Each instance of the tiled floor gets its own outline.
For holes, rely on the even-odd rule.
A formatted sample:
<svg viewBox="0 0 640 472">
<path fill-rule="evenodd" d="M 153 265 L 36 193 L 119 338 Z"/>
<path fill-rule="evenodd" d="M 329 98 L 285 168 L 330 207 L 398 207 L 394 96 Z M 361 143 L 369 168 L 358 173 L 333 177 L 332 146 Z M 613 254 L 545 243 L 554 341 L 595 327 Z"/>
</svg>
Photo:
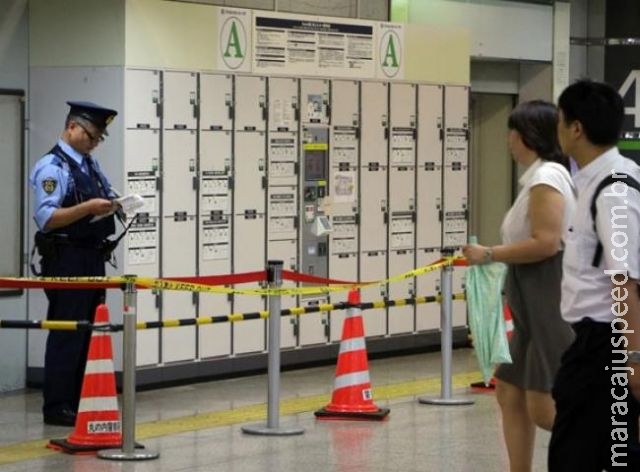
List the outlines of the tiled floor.
<svg viewBox="0 0 640 472">
<path fill-rule="evenodd" d="M 134 472 L 218 471 L 223 472 L 366 472 L 394 471 L 499 472 L 508 470 L 505 448 L 501 436 L 500 416 L 493 394 L 467 392 L 466 384 L 477 378 L 475 361 L 471 350 L 454 350 L 454 395 L 470 397 L 476 403 L 468 406 L 436 406 L 419 403 L 417 397 L 440 396 L 440 353 L 420 354 L 371 361 L 369 365 L 376 406 L 391 408 L 391 413 L 386 421 L 317 421 L 312 413 L 330 400 L 333 384 L 334 366 L 282 372 L 279 426 L 304 428 L 303 434 L 292 436 L 256 436 L 243 433 L 242 426 L 249 424 L 265 425 L 266 421 L 267 375 L 230 379 L 137 393 L 136 439 L 161 455 L 156 460 L 130 462 L 108 461 L 91 456 L 71 456 L 44 448 L 50 438 L 63 438 L 71 432 L 70 428 L 45 426 L 41 423 L 39 390 L 0 395 L 0 472 Z M 538 431 L 534 471 L 545 471 L 548 433 Z"/>
</svg>

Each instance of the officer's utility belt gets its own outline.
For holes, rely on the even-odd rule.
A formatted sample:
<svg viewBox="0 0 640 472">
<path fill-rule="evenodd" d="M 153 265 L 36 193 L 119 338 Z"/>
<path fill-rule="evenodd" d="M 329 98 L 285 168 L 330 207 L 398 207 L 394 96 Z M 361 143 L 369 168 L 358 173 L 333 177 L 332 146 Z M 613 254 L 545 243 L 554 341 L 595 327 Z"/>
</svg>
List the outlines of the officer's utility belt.
<svg viewBox="0 0 640 472">
<path fill-rule="evenodd" d="M 34 262 L 36 248 L 42 259 L 53 261 L 58 257 L 59 248 L 64 247 L 68 247 L 94 249 L 101 252 L 105 261 L 109 261 L 113 251 L 120 240 L 113 241 L 107 239 L 100 241 L 93 239 L 82 239 L 72 238 L 67 235 L 55 233 L 49 234 L 38 231 L 35 235 L 35 244 L 31 254 L 31 270 L 36 275 L 41 275 L 41 272 L 36 269 Z"/>
</svg>

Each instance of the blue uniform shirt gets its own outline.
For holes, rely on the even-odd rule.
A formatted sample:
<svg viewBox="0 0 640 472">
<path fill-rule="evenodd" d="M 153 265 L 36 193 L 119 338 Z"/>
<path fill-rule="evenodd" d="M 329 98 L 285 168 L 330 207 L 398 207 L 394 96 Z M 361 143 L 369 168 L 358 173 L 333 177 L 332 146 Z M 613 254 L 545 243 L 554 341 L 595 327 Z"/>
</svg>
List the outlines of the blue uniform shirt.
<svg viewBox="0 0 640 472">
<path fill-rule="evenodd" d="M 61 207 L 72 181 L 68 164 L 62 161 L 55 155 L 50 153 L 42 157 L 35 165 L 31 173 L 29 180 L 34 193 L 34 219 L 38 227 L 42 231 L 56 209 Z M 79 164 L 85 174 L 90 175 L 83 155 L 79 153 L 64 141 L 59 139 L 57 145 L 70 157 Z M 107 187 L 110 197 L 116 197 L 109 183 Z M 94 160 L 94 167 L 102 175 L 98 163 Z"/>
</svg>

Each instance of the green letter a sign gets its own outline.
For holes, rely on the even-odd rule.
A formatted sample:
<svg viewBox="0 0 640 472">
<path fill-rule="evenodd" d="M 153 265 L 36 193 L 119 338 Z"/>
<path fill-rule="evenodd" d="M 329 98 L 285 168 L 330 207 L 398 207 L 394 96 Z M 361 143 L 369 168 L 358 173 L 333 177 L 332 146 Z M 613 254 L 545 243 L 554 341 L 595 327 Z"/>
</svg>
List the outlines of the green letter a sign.
<svg viewBox="0 0 640 472">
<path fill-rule="evenodd" d="M 399 64 L 397 59 L 396 48 L 394 41 L 394 36 L 389 34 L 388 41 L 386 47 L 386 51 L 383 63 L 383 67 L 390 67 L 397 68 Z M 389 60 L 391 60 L 391 64 L 389 64 Z"/>
<path fill-rule="evenodd" d="M 225 50 L 224 55 L 226 57 L 230 57 L 231 55 L 229 51 L 233 48 L 235 51 L 234 58 L 242 58 L 244 57 L 237 30 L 237 25 L 235 21 L 232 21 L 228 36 Z"/>
</svg>

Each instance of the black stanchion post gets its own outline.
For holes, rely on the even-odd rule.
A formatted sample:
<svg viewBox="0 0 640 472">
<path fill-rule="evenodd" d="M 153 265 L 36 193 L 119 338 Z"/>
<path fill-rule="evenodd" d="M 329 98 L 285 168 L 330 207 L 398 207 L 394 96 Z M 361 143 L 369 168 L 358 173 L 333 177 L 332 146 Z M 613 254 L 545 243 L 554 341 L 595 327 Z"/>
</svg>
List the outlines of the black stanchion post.
<svg viewBox="0 0 640 472">
<path fill-rule="evenodd" d="M 269 294 L 269 306 L 268 329 L 269 340 L 268 345 L 268 390 L 267 395 L 268 399 L 267 420 L 266 425 L 251 425 L 242 427 L 242 431 L 246 434 L 284 436 L 302 434 L 304 429 L 297 427 L 282 428 L 279 424 L 280 377 L 280 340 L 281 294 Z M 270 289 L 279 289 L 282 285 L 282 270 L 283 262 L 269 260 L 267 268 L 267 276 Z"/>
</svg>

